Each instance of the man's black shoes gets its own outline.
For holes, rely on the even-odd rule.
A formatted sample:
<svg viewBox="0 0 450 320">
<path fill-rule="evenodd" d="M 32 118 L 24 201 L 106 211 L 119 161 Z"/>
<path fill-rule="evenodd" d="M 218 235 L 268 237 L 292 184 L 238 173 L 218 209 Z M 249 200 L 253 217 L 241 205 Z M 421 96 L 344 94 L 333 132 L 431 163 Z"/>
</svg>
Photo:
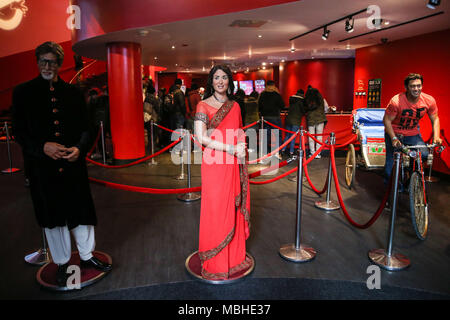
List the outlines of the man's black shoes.
<svg viewBox="0 0 450 320">
<path fill-rule="evenodd" d="M 88 260 L 84 261 L 85 260 L 80 260 L 80 267 L 83 268 L 93 268 L 99 271 L 105 272 L 109 272 L 112 268 L 112 265 L 101 261 L 95 257 L 93 257 Z"/>
<path fill-rule="evenodd" d="M 66 264 L 60 265 L 58 265 L 58 267 L 56 275 L 56 281 L 59 287 L 66 287 L 69 274 L 67 274 L 67 269 L 69 266 L 69 264 L 67 262 Z"/>
</svg>

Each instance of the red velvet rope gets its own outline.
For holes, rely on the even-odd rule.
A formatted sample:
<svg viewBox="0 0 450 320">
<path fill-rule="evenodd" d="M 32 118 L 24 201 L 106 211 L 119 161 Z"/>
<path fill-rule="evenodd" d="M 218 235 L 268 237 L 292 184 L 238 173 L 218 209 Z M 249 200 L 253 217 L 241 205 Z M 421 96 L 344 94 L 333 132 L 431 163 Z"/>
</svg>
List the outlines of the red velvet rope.
<svg viewBox="0 0 450 320">
<path fill-rule="evenodd" d="M 264 169 L 258 171 L 253 173 L 249 174 L 249 179 L 258 177 L 267 172 L 270 172 L 276 169 L 282 168 L 288 164 L 289 163 L 285 160 L 286 161 L 280 162 L 280 163 Z"/>
<path fill-rule="evenodd" d="M 106 165 L 95 161 L 87 157 L 86 160 L 96 165 L 106 168 L 115 168 L 113 169 L 119 168 L 123 168 L 132 166 L 146 161 L 152 158 L 157 156 L 166 151 L 178 143 L 183 139 L 181 138 L 178 139 L 166 147 L 155 153 L 139 160 L 135 161 L 134 162 L 122 165 L 114 165 L 116 166 L 110 165 Z"/>
<path fill-rule="evenodd" d="M 351 128 L 348 128 L 340 130 L 334 132 L 335 134 L 343 132 L 349 131 L 353 130 Z M 329 135 L 332 133 L 330 132 L 326 132 L 328 133 L 315 134 L 311 134 L 309 135 L 316 136 L 322 136 Z"/>
<path fill-rule="evenodd" d="M 295 132 L 288 130 L 285 129 L 278 126 L 274 124 L 269 122 L 270 121 L 265 120 L 263 121 L 270 125 L 281 130 L 285 132 L 294 133 L 295 133 Z"/>
<path fill-rule="evenodd" d="M 384 209 L 390 193 L 392 184 L 392 178 L 393 174 L 391 174 L 391 178 L 389 182 L 388 187 L 378 208 L 371 219 L 367 223 L 363 224 L 359 224 L 354 221 L 350 216 L 344 204 L 340 190 L 335 161 L 335 157 L 334 153 L 335 149 L 332 144 L 330 152 L 332 165 L 332 170 L 337 194 L 341 208 L 345 216 L 350 223 L 354 226 L 358 228 L 363 229 L 370 227 L 378 218 L 380 216 Z"/>
<path fill-rule="evenodd" d="M 280 150 L 286 146 L 297 136 L 299 132 L 297 131 L 298 132 L 294 132 L 294 134 L 284 143 L 278 148 L 262 157 L 258 159 L 252 160 L 247 162 L 248 164 L 252 164 L 257 163 L 257 162 L 269 157 L 276 153 Z"/>
<path fill-rule="evenodd" d="M 279 176 L 275 177 L 275 178 L 263 181 L 250 181 L 250 184 L 254 184 L 259 185 L 266 184 L 279 180 L 292 173 L 296 171 L 298 167 L 298 166 L 284 173 Z"/>
<path fill-rule="evenodd" d="M 320 141 L 311 134 L 309 132 L 305 131 L 305 133 L 306 135 L 317 143 L 324 146 L 324 148 L 329 148 L 329 146 L 325 143 Z"/>
<path fill-rule="evenodd" d="M 259 123 L 259 119 L 258 121 L 256 121 L 246 126 L 242 127 L 243 131 L 244 130 L 253 126 L 258 123 Z"/>
<path fill-rule="evenodd" d="M 176 133 L 181 135 L 181 133 L 177 131 L 175 131 L 160 125 L 154 122 L 153 124 L 160 128 L 164 130 L 172 133 Z"/>
<path fill-rule="evenodd" d="M 323 145 L 307 160 L 306 161 L 306 156 L 304 156 L 305 161 L 303 163 L 303 168 L 305 173 L 305 177 L 306 177 L 309 184 L 315 193 L 319 194 L 319 195 L 324 193 L 325 192 L 326 192 L 328 186 L 327 182 L 328 178 L 328 174 L 325 183 L 325 184 L 322 190 L 320 191 L 314 186 L 309 176 L 307 165 L 308 164 L 314 159 L 316 155 L 320 153 L 324 146 Z M 301 136 L 301 141 L 302 149 L 305 150 L 305 145 L 304 136 Z"/>
<path fill-rule="evenodd" d="M 141 187 L 132 186 L 121 184 L 105 181 L 94 178 L 89 177 L 89 180 L 100 185 L 122 190 L 137 192 L 141 193 L 156 194 L 180 194 L 184 193 L 197 192 L 201 191 L 201 187 L 188 188 L 178 189 L 157 189 L 153 188 Z"/>
<path fill-rule="evenodd" d="M 336 149 L 345 147 L 354 142 L 357 140 L 357 137 L 355 136 L 353 137 L 345 142 L 345 143 L 337 145 L 335 145 L 335 147 Z"/>
</svg>

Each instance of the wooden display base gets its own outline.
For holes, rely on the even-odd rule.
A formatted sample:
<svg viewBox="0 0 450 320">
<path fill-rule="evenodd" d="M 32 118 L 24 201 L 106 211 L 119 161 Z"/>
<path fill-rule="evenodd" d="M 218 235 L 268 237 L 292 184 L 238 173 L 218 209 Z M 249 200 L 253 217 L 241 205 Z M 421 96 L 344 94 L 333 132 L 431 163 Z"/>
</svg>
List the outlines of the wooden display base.
<svg viewBox="0 0 450 320">
<path fill-rule="evenodd" d="M 71 291 L 76 289 L 80 289 L 93 284 L 99 281 L 106 276 L 110 272 L 104 272 L 91 268 L 87 269 L 83 268 L 80 268 L 81 273 L 80 278 L 80 288 L 58 287 L 56 280 L 57 265 L 51 261 L 40 268 L 37 273 L 36 278 L 38 282 L 43 288 L 48 289 L 54 291 Z M 103 262 L 107 263 L 112 264 L 112 259 L 108 254 L 98 251 L 94 251 L 93 254 L 94 256 Z M 75 251 L 71 253 L 71 257 L 69 261 L 69 265 L 74 265 L 79 267 L 80 263 L 79 253 Z"/>
<path fill-rule="evenodd" d="M 251 260 L 251 265 L 247 268 L 240 271 L 236 273 L 231 277 L 227 279 L 220 280 L 216 280 L 206 279 L 202 277 L 201 272 L 201 262 L 197 251 L 193 253 L 186 259 L 185 266 L 187 270 L 191 275 L 197 279 L 210 284 L 228 284 L 235 283 L 243 279 L 249 275 L 254 269 L 255 265 L 255 261 L 253 257 L 247 252 L 246 254 L 247 258 Z"/>
</svg>

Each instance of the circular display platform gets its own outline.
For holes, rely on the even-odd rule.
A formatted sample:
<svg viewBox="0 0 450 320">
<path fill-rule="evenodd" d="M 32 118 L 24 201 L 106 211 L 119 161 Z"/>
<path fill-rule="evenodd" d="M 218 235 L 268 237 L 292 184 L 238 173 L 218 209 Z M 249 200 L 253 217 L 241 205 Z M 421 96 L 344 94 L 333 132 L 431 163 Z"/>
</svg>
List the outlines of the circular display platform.
<svg viewBox="0 0 450 320">
<path fill-rule="evenodd" d="M 56 276 L 57 269 L 57 265 L 51 261 L 40 268 L 37 273 L 36 278 L 39 284 L 43 287 L 50 290 L 57 291 L 69 291 L 79 289 L 77 288 L 61 287 L 57 285 Z M 93 284 L 99 281 L 106 276 L 110 272 L 104 272 L 97 270 L 93 268 L 80 268 L 81 273 L 80 278 L 80 289 Z M 98 251 L 94 251 L 92 254 L 97 258 L 103 262 L 107 263 L 112 264 L 112 259 L 108 254 Z M 79 252 L 75 251 L 71 253 L 71 257 L 69 261 L 69 265 L 74 265 L 79 267 L 80 263 L 80 258 L 78 253 Z"/>
<path fill-rule="evenodd" d="M 255 264 L 255 260 L 247 251 L 246 256 L 251 262 L 250 266 L 234 274 L 230 278 L 221 280 L 216 280 L 206 279 L 202 277 L 201 272 L 201 261 L 198 254 L 198 251 L 193 253 L 186 259 L 185 266 L 187 270 L 191 275 L 197 279 L 210 284 L 229 284 L 234 283 L 243 279 L 249 275 L 254 270 Z"/>
</svg>

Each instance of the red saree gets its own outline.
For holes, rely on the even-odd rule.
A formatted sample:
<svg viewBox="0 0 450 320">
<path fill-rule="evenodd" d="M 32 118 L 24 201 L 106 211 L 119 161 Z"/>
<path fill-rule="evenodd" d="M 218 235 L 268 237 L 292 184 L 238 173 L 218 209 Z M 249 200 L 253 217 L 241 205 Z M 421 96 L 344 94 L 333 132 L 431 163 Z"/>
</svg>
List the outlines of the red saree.
<svg viewBox="0 0 450 320">
<path fill-rule="evenodd" d="M 245 164 L 240 164 L 237 158 L 225 152 L 211 149 L 206 147 L 203 154 L 201 171 L 202 187 L 201 208 L 199 238 L 199 255 L 202 265 L 202 277 L 215 280 L 226 279 L 238 272 L 251 266 L 251 260 L 247 260 L 245 242 L 250 232 L 250 196 L 247 169 Z M 197 106 L 195 120 L 200 120 L 206 124 L 210 138 L 224 143 L 236 145 L 240 141 L 245 141 L 245 135 L 241 129 L 242 125 L 241 112 L 238 104 L 233 101 L 227 102 L 218 110 L 201 101 Z"/>
</svg>

